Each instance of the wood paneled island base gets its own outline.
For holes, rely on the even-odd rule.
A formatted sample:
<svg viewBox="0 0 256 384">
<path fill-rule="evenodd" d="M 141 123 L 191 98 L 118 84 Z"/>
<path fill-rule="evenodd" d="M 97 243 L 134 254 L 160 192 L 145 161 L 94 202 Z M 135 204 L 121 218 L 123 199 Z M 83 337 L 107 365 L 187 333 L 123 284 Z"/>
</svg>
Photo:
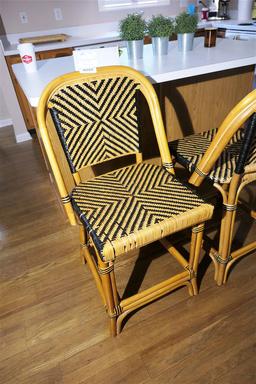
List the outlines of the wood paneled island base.
<svg viewBox="0 0 256 384">
<path fill-rule="evenodd" d="M 254 65 L 243 67 L 176 80 L 166 82 L 154 85 L 158 95 L 164 119 L 168 141 L 176 140 L 188 135 L 205 131 L 218 127 L 234 106 L 245 96 L 252 90 L 254 77 Z M 147 158 L 153 157 L 158 155 L 158 149 L 148 108 L 144 100 L 140 100 L 140 113 L 144 156 Z"/>
<path fill-rule="evenodd" d="M 247 94 L 253 89 L 254 66 L 248 66 L 237 68 L 193 77 L 159 84 L 159 94 L 165 119 L 168 141 L 175 140 L 191 134 L 201 132 L 218 127 L 226 116 L 237 103 Z"/>
</svg>

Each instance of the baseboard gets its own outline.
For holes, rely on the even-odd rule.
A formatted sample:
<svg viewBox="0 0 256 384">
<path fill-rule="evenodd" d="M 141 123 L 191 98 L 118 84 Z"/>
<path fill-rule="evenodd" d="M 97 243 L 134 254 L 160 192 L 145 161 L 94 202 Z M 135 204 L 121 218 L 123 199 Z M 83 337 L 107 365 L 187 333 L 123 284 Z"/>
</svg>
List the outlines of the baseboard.
<svg viewBox="0 0 256 384">
<path fill-rule="evenodd" d="M 33 139 L 32 138 L 29 132 L 24 132 L 24 133 L 16 135 L 15 134 L 16 142 L 19 143 L 26 141 Z M 12 119 L 0 119 L 0 128 L 1 128 L 12 125 Z"/>
<path fill-rule="evenodd" d="M 0 122 L 0 128 L 5 127 L 11 125 L 12 125 L 12 119 L 1 119 Z"/>
<path fill-rule="evenodd" d="M 18 135 L 15 135 L 16 138 L 16 142 L 19 143 L 30 140 L 32 139 L 30 133 L 28 132 L 23 133 Z"/>
</svg>

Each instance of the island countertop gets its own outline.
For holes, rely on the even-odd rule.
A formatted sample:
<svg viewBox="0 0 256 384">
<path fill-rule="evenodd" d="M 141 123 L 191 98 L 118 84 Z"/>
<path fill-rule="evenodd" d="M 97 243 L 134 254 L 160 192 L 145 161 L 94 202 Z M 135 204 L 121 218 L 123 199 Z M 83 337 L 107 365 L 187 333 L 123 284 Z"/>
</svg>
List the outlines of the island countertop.
<svg viewBox="0 0 256 384">
<path fill-rule="evenodd" d="M 169 55 L 158 58 L 153 56 L 151 45 L 144 45 L 144 58 L 135 62 L 128 60 L 125 48 L 120 60 L 120 65 L 127 65 L 136 69 L 141 72 L 150 79 L 152 83 L 160 83 L 205 74 L 256 64 L 256 40 L 240 41 L 225 39 L 217 39 L 216 47 L 212 48 L 204 48 L 203 38 L 196 38 L 194 42 L 194 50 L 185 53 L 179 52 L 177 46 L 177 41 L 169 42 Z M 40 96 L 43 90 L 48 83 L 55 78 L 66 73 L 74 71 L 74 67 L 73 56 L 38 61 L 38 70 L 34 73 L 26 73 L 23 63 L 12 66 L 16 77 L 29 102 L 32 107 L 37 107 Z"/>
</svg>

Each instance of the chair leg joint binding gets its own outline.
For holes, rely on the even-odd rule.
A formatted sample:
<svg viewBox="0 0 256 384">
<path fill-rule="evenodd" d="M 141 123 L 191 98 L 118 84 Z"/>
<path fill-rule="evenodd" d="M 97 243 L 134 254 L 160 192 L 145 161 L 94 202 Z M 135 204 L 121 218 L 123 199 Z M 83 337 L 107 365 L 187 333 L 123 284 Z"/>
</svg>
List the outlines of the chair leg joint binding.
<svg viewBox="0 0 256 384">
<path fill-rule="evenodd" d="M 213 254 L 213 256 L 218 263 L 220 264 L 224 264 L 224 265 L 226 264 L 233 259 L 231 255 L 230 255 L 225 259 L 222 258 L 220 254 L 216 251 L 211 253 Z"/>
<path fill-rule="evenodd" d="M 200 224 L 192 228 L 192 233 L 199 233 L 203 231 L 204 229 L 204 224 L 202 224 L 204 223 Z"/>
<path fill-rule="evenodd" d="M 98 267 L 98 271 L 100 275 L 103 275 L 111 273 L 114 269 L 114 265 L 112 263 L 111 265 L 107 266 L 109 267 L 103 268 Z"/>
<path fill-rule="evenodd" d="M 188 271 L 190 276 L 189 277 L 190 281 L 192 278 L 196 278 L 197 274 L 188 264 L 185 268 L 185 270 L 186 270 Z"/>
<path fill-rule="evenodd" d="M 112 312 L 108 310 L 107 311 L 109 318 L 116 318 L 122 313 L 122 309 L 121 309 L 120 305 L 118 305 L 114 307 L 114 311 Z"/>
<path fill-rule="evenodd" d="M 203 177 L 207 177 L 208 175 L 208 173 L 206 173 L 201 170 L 197 167 L 196 166 L 195 171 L 199 176 Z"/>
<path fill-rule="evenodd" d="M 223 206 L 224 210 L 229 211 L 236 211 L 237 209 L 237 205 L 235 204 L 223 204 Z"/>
</svg>

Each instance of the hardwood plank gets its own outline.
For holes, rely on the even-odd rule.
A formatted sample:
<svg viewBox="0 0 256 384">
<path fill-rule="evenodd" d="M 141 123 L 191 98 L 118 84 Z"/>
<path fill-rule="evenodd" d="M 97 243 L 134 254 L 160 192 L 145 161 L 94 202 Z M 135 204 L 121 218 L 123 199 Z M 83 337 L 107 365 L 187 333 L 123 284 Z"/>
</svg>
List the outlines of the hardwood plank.
<svg viewBox="0 0 256 384">
<path fill-rule="evenodd" d="M 226 286 L 217 287 L 213 280 L 213 264 L 208 265 L 208 257 L 203 258 L 199 272 L 203 276 L 199 295 L 191 299 L 188 295 L 187 288 L 180 289 L 133 314 L 125 325 L 122 334 L 114 339 L 110 338 L 107 325 L 107 317 L 89 271 L 81 262 L 79 252 L 78 230 L 69 225 L 60 209 L 36 141 L 16 145 L 11 129 L 0 129 L 0 143 L 4 149 L 0 151 L 0 194 L 0 250 L 0 276 L 1 280 L 0 323 L 1 346 L 0 361 L 0 383 L 20 384 L 109 383 L 163 384 L 168 383 L 237 383 L 240 376 L 243 383 L 255 382 L 255 302 L 256 272 L 255 253 L 242 259 L 233 269 Z M 171 258 L 165 253 L 160 245 L 151 245 L 143 250 L 138 258 L 137 251 L 117 261 L 118 286 L 121 292 L 131 291 L 144 288 L 172 273 L 177 267 Z M 255 237 L 255 223 L 244 219 L 238 223 L 240 241 Z M 255 193 L 252 188 L 245 196 L 246 200 Z M 135 267 L 135 272 L 131 280 L 130 275 Z"/>
<path fill-rule="evenodd" d="M 188 365 L 193 373 L 193 378 L 197 383 L 201 383 L 205 382 L 206 376 L 213 372 L 216 378 L 218 374 L 220 380 L 223 373 L 227 373 L 230 369 L 229 364 L 235 359 L 242 358 L 242 351 L 249 348 L 250 352 L 253 352 L 256 339 L 256 334 L 252 335 L 249 324 L 255 320 L 255 296 L 250 301 L 228 313 L 229 315 L 211 322 L 210 324 L 205 323 L 204 328 L 200 329 L 187 338 L 183 339 L 179 342 L 168 339 L 158 347 L 154 347 L 153 350 L 143 353 L 143 359 L 151 377 L 159 376 L 157 381 L 162 382 L 163 377 L 167 377 L 170 381 L 175 379 L 175 383 L 190 383 L 190 378 L 186 369 Z M 254 308 L 249 315 L 246 308 Z M 216 353 L 213 354 L 212 345 L 215 346 Z M 232 322 L 235 316 L 236 322 Z M 225 343 L 223 336 L 225 333 Z M 200 376 L 204 376 L 202 380 Z"/>
</svg>

